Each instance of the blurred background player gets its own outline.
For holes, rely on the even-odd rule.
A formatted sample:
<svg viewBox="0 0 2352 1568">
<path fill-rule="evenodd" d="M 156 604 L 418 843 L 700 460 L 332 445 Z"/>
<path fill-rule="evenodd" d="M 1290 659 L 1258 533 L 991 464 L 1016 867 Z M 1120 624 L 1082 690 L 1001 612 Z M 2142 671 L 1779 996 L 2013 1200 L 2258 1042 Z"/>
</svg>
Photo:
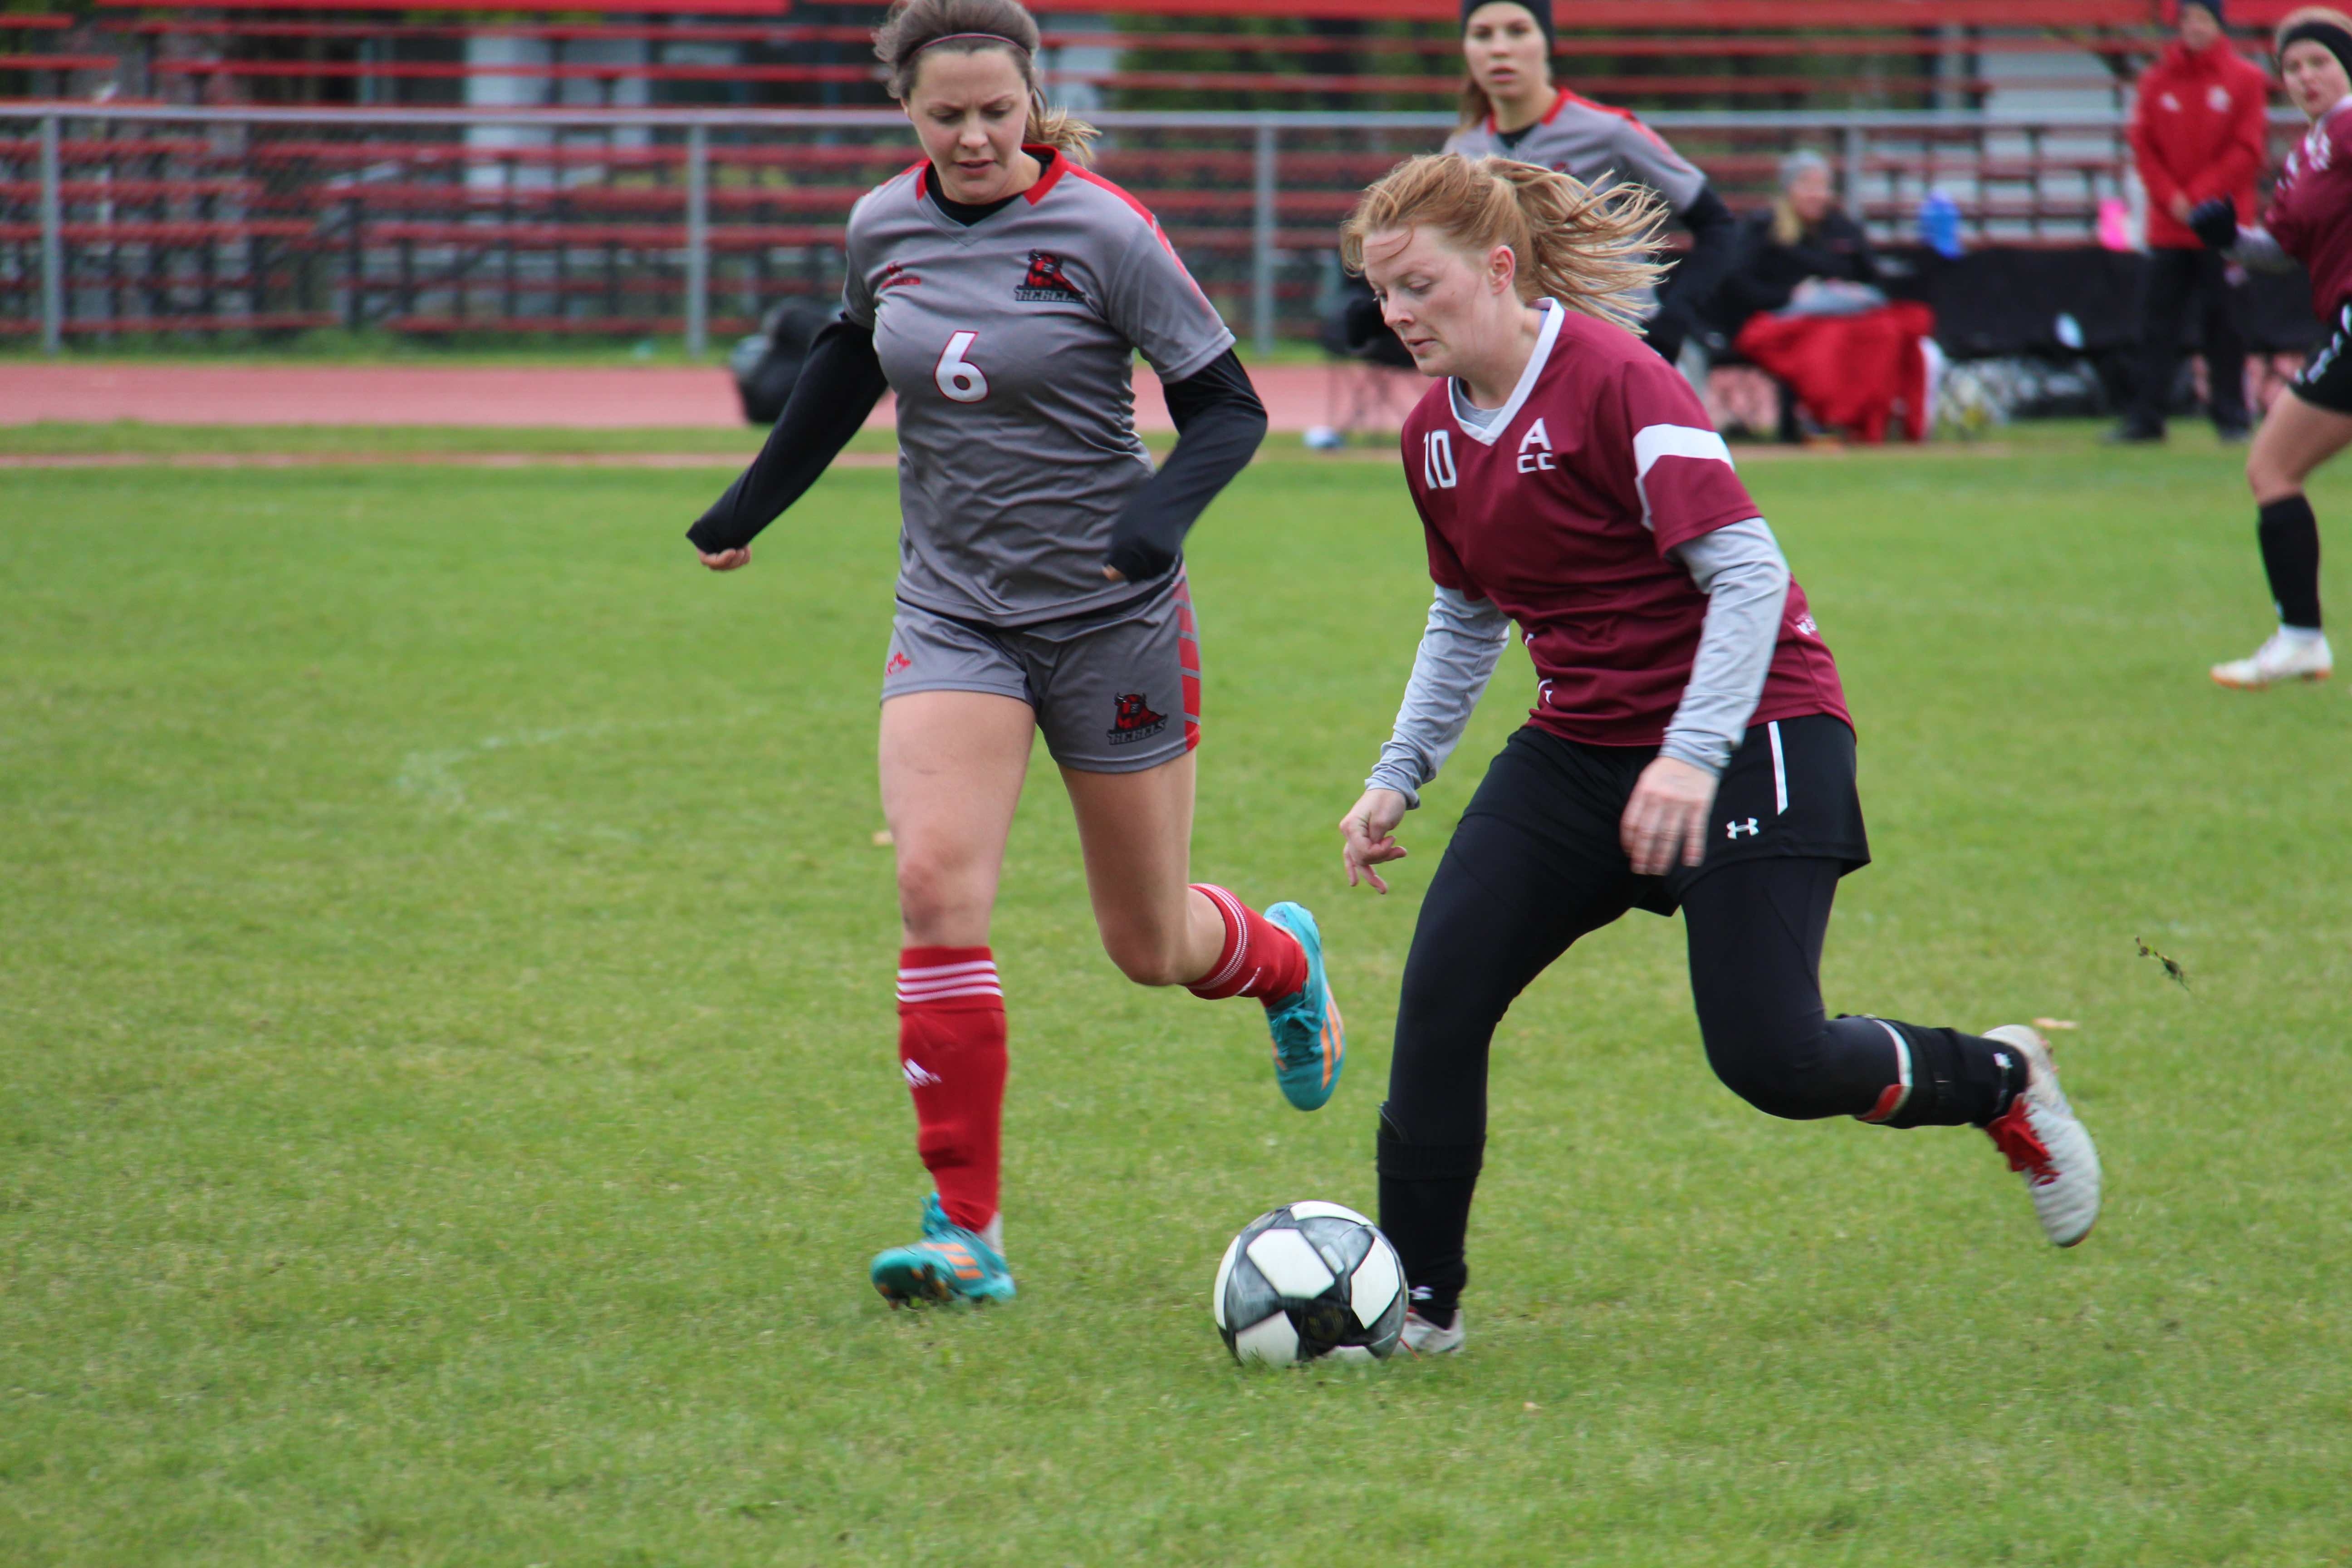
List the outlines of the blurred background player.
<svg viewBox="0 0 2352 1568">
<path fill-rule="evenodd" d="M 2197 312 L 2208 376 L 2209 408 L 2216 432 L 2225 441 L 2243 440 L 2251 426 L 2244 396 L 2245 338 L 2242 277 L 2202 244 L 2188 224 L 2192 209 L 2208 200 L 2228 200 L 2241 221 L 2252 221 L 2256 177 L 2267 163 L 2267 77 L 2236 52 L 2222 28 L 2223 0 L 2184 0 L 2179 7 L 2177 37 L 2140 78 L 2129 131 L 2137 168 L 2147 195 L 2147 237 L 2151 254 L 2132 405 L 2109 439 L 2123 443 L 2163 440 L 2185 322 L 2191 309 Z"/>
<path fill-rule="evenodd" d="M 2233 202 L 2211 199 L 2191 216 L 2204 239 L 2253 267 L 2279 268 L 2299 261 L 2309 272 L 2315 313 L 2334 329 L 2267 412 L 2248 457 L 2247 477 L 2258 505 L 2258 539 L 2280 625 L 2252 656 L 2212 667 L 2212 679 L 2226 686 L 2252 689 L 2287 679 L 2326 678 L 2333 660 L 2322 626 L 2319 590 L 2320 543 L 2315 518 L 2304 489 L 2309 474 L 2352 442 L 2352 20 L 2338 11 L 2315 7 L 2291 12 L 2275 33 L 2279 70 L 2289 98 L 2309 121 L 2309 130 L 2287 160 L 2260 229 L 2242 229 Z"/>
<path fill-rule="evenodd" d="M 1662 300 L 1645 292 L 1636 297 L 1643 337 L 1671 364 L 1678 362 L 1687 335 L 1732 261 L 1738 222 L 1702 173 L 1629 110 L 1602 105 L 1554 83 L 1550 58 L 1557 44 L 1551 0 L 1463 0 L 1461 13 L 1467 78 L 1463 92 L 1460 126 L 1443 149 L 1473 159 L 1495 154 L 1571 175 L 1592 189 L 1630 183 L 1654 191 L 1692 236 L 1692 247 L 1676 268 Z"/>
<path fill-rule="evenodd" d="M 1459 1348 L 1467 1216 L 1482 1162 L 1493 1029 L 1518 993 L 1579 938 L 1635 908 L 1685 914 L 1693 998 L 1709 1061 L 1725 1084 L 1762 1110 L 1795 1120 L 1846 1115 L 1891 1126 L 1977 1124 L 2026 1178 L 2039 1222 L 2060 1247 L 2080 1242 L 2097 1217 L 2101 1176 L 2094 1144 L 2062 1094 L 2047 1045 L 2032 1028 L 2009 1025 L 1982 1037 L 1872 1016 L 1826 1017 L 1818 967 L 1838 879 L 1870 858 L 1855 782 L 1855 746 L 1836 668 L 1778 546 L 1694 393 L 1630 332 L 1660 211 L 1636 192 L 1586 188 L 1524 163 L 1441 155 L 1412 160 L 1370 188 L 1343 229 L 1342 257 L 1367 275 L 1394 330 L 1425 374 L 1441 378 L 1406 419 L 1402 447 L 1437 592 L 1394 731 L 1361 797 L 1340 822 L 1350 882 L 1405 853 L 1393 831 L 1458 741 L 1517 621 L 1539 676 L 1537 707 L 1489 768 L 1430 883 L 1406 963 L 1388 1098 L 1378 1128 L 1381 1226 L 1399 1248 L 1414 1300 L 1404 1342 L 1420 1353 Z"/>
<path fill-rule="evenodd" d="M 1045 109 L 1034 80 L 1037 25 L 1013 0 L 900 0 L 877 35 L 876 51 L 922 143 L 926 161 L 866 194 L 850 216 L 844 309 L 821 335 L 764 450 L 688 533 L 709 568 L 727 572 L 748 563 L 751 538 L 812 485 L 888 389 L 896 393 L 903 517 L 897 607 L 883 681 L 878 766 L 905 933 L 898 976 L 900 1062 L 917 1110 L 919 1153 L 937 1183 L 919 1242 L 876 1258 L 872 1282 L 889 1300 L 1011 1297 L 1014 1286 L 1003 1257 L 998 1173 L 1007 1025 L 988 931 L 1005 847 L 1037 731 L 1059 764 L 1076 817 L 1103 946 L 1130 980 L 1265 1004 L 1282 1090 L 1301 1110 L 1320 1106 L 1336 1085 L 1345 1047 L 1312 916 L 1293 903 L 1256 912 L 1222 887 L 1188 884 L 1200 691 L 1198 648 L 1181 551 L 1187 529 L 1258 447 L 1266 419 L 1221 320 L 1142 206 L 1084 167 L 1092 130 Z M 1160 375 L 1180 438 L 1158 473 L 1132 425 L 1131 357 L 1139 352 Z"/>
</svg>

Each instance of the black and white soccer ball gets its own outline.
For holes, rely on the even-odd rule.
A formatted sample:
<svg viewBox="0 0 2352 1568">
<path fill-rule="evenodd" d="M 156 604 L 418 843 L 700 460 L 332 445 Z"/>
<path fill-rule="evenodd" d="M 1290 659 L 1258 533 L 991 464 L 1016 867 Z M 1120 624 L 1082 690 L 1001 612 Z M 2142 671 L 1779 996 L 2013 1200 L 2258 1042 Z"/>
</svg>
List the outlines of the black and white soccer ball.
<svg viewBox="0 0 2352 1568">
<path fill-rule="evenodd" d="M 1389 1358 L 1398 1344 L 1408 1300 L 1401 1261 L 1389 1241 L 1367 1217 L 1338 1204 L 1308 1200 L 1273 1209 L 1252 1222 L 1229 1245 L 1216 1275 L 1212 1305 L 1223 1341 L 1239 1362 L 1285 1365 L 1317 1360 L 1367 1361 Z"/>
</svg>

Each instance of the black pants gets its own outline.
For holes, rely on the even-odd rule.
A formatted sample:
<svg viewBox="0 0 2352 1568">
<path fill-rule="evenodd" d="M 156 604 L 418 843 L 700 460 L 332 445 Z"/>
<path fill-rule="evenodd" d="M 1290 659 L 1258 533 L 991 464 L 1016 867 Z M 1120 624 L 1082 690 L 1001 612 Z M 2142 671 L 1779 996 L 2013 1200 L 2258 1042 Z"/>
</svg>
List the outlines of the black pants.
<svg viewBox="0 0 2352 1568">
<path fill-rule="evenodd" d="M 1417 1300 L 1439 1310 L 1451 1309 L 1466 1277 L 1462 1244 L 1484 1148 L 1489 1051 L 1495 1028 L 1518 994 L 1577 940 L 1635 908 L 1685 914 L 1694 1001 L 1708 1061 L 1724 1084 L 1761 1110 L 1790 1119 L 1854 1116 L 1895 1126 L 1980 1123 L 1997 1116 L 2023 1081 L 2023 1062 L 1996 1041 L 1872 1016 L 1829 1018 L 1819 988 L 1819 965 L 1837 880 L 1868 858 L 1854 787 L 1853 733 L 1835 719 L 1815 717 L 1753 729 L 1719 785 L 1705 864 L 1664 879 L 1634 877 L 1618 841 L 1618 818 L 1651 750 L 1584 746 L 1524 729 L 1495 761 L 1457 829 L 1424 900 L 1405 970 L 1389 1092 L 1380 1127 L 1381 1224 L 1399 1249 Z"/>
<path fill-rule="evenodd" d="M 2136 426 L 2158 431 L 2164 427 L 2179 357 L 2183 325 L 2192 306 L 2198 312 L 2208 374 L 2210 413 L 2216 428 L 2243 432 L 2250 424 L 2244 395 L 2245 345 L 2243 289 L 2230 286 L 2224 258 L 2210 250 L 2162 248 L 2152 251 L 2143 319 L 2142 343 L 2130 421 Z"/>
</svg>

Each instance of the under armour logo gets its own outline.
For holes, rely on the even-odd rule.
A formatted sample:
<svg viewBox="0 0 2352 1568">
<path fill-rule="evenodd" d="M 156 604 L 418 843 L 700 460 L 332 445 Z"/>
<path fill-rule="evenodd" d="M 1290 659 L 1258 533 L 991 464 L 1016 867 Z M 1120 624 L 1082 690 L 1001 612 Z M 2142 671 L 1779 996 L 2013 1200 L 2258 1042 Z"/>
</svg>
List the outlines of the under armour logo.
<svg viewBox="0 0 2352 1568">
<path fill-rule="evenodd" d="M 1744 834 L 1750 837 L 1758 836 L 1760 832 L 1758 818 L 1751 816 L 1743 823 L 1734 821 L 1727 824 L 1727 836 L 1728 839 L 1736 840 Z"/>
<path fill-rule="evenodd" d="M 2005 1052 L 1997 1051 L 1994 1058 L 1997 1066 L 2005 1071 L 2011 1066 L 2010 1056 Z"/>
<path fill-rule="evenodd" d="M 910 1088 L 918 1088 L 938 1085 L 943 1080 L 924 1068 L 919 1063 L 909 1059 L 902 1064 L 903 1078 Z"/>
</svg>

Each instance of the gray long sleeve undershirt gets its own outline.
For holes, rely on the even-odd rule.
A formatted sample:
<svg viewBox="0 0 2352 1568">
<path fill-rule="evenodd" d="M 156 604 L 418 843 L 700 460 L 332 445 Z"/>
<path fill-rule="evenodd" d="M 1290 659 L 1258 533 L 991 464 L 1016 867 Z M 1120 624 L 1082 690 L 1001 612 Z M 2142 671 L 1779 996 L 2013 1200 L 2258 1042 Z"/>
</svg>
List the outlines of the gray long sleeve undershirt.
<svg viewBox="0 0 2352 1568">
<path fill-rule="evenodd" d="M 1760 517 L 1718 529 L 1680 546 L 1674 552 L 1708 601 L 1691 677 L 1660 751 L 1718 776 L 1742 739 L 1758 704 L 1777 644 L 1790 579 L 1787 565 L 1769 526 Z M 1495 669 L 1509 632 L 1508 619 L 1492 602 L 1438 588 L 1393 731 L 1366 786 L 1394 789 L 1417 808 L 1420 789 L 1433 779 L 1455 746 Z"/>
<path fill-rule="evenodd" d="M 2251 270 L 2271 273 L 2285 273 L 2294 269 L 2298 264 L 2284 250 L 2280 242 L 2264 228 L 2240 226 L 2236 242 L 2225 254 Z"/>
</svg>

